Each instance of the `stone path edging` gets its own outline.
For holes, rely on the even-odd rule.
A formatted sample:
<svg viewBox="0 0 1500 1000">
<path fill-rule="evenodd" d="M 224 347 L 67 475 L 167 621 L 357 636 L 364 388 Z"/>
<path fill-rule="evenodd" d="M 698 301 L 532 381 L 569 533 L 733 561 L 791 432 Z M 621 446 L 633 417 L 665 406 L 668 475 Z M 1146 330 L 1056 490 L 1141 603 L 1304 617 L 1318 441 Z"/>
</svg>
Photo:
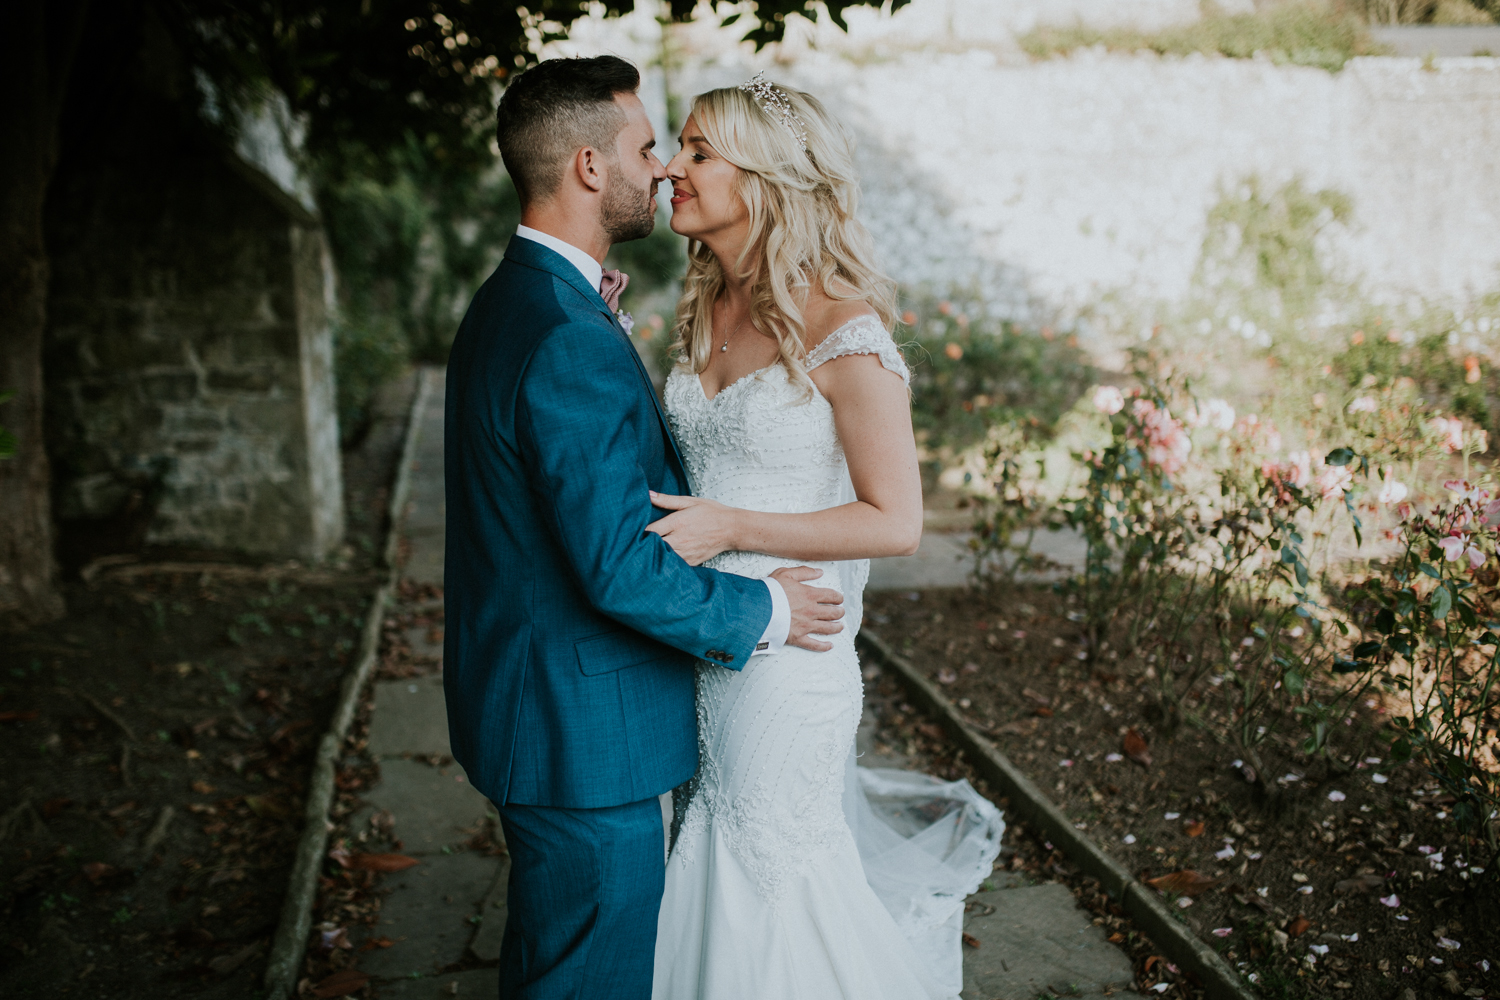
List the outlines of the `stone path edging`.
<svg viewBox="0 0 1500 1000">
<path fill-rule="evenodd" d="M 269 1000 L 286 1000 L 295 990 L 296 976 L 306 949 L 319 872 L 330 829 L 328 811 L 333 799 L 335 764 L 358 705 L 358 701 L 377 660 L 384 612 L 394 599 L 397 575 L 396 555 L 402 514 L 410 488 L 411 472 L 422 414 L 430 393 L 430 377 L 426 369 L 418 369 L 418 388 L 409 411 L 403 446 L 388 509 L 386 543 L 382 550 L 383 580 L 372 595 L 354 665 L 344 679 L 330 725 L 321 739 L 309 783 L 304 828 L 297 845 L 291 878 L 265 971 L 264 986 Z"/>
<path fill-rule="evenodd" d="M 970 727 L 949 699 L 876 634 L 863 628 L 856 639 L 884 666 L 895 671 L 919 707 L 937 716 L 984 776 L 1010 798 L 1010 809 L 1062 850 L 1086 874 L 1098 880 L 1108 893 L 1116 898 L 1135 923 L 1164 952 L 1167 959 L 1200 979 L 1210 1000 L 1255 1000 L 1235 971 L 1164 906 L 1158 896 L 1074 827 L 1072 821 L 994 745 Z"/>
</svg>

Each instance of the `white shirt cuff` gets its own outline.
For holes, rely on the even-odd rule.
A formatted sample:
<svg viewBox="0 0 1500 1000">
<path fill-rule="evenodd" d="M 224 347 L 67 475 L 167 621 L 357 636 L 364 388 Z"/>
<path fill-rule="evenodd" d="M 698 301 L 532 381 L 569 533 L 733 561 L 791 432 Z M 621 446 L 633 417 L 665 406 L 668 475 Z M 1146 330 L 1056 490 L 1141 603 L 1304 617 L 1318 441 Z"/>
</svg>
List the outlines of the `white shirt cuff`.
<svg viewBox="0 0 1500 1000">
<path fill-rule="evenodd" d="M 769 623 L 751 656 L 776 654 L 781 651 L 786 644 L 791 629 L 791 614 L 789 602 L 782 585 L 773 578 L 768 577 L 763 579 L 769 590 L 772 604 L 772 614 Z"/>
</svg>

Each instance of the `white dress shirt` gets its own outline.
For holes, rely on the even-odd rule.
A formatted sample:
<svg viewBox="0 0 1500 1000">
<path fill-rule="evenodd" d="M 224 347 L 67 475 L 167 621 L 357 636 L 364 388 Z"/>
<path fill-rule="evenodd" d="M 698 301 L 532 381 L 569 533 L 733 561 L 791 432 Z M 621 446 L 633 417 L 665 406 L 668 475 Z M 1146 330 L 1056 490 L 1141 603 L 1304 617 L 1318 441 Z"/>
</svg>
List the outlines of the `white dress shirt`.
<svg viewBox="0 0 1500 1000">
<path fill-rule="evenodd" d="M 781 583 L 767 576 L 763 581 L 769 590 L 772 606 L 771 620 L 751 656 L 779 653 L 789 638 L 791 623 L 789 602 Z M 516 235 L 540 244 L 558 254 L 574 266 L 597 292 L 600 288 L 603 272 L 603 266 L 588 253 L 549 234 L 521 225 L 516 229 Z"/>
</svg>

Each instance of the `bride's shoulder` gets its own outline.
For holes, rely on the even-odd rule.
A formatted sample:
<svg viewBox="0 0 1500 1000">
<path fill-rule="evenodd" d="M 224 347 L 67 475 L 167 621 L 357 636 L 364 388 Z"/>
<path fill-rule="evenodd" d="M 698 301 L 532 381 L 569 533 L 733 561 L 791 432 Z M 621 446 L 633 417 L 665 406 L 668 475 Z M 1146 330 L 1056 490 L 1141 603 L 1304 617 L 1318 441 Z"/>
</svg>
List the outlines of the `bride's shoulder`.
<svg viewBox="0 0 1500 1000">
<path fill-rule="evenodd" d="M 809 348 L 805 364 L 809 372 L 839 358 L 865 355 L 874 356 L 880 366 L 909 382 L 909 373 L 903 358 L 892 337 L 877 313 L 865 301 L 833 302 L 832 307 L 809 316 L 808 331 Z"/>
<path fill-rule="evenodd" d="M 857 331 L 877 332 L 890 339 L 878 314 L 868 303 L 861 300 L 825 300 L 807 311 L 805 342 L 810 356 Z"/>
</svg>

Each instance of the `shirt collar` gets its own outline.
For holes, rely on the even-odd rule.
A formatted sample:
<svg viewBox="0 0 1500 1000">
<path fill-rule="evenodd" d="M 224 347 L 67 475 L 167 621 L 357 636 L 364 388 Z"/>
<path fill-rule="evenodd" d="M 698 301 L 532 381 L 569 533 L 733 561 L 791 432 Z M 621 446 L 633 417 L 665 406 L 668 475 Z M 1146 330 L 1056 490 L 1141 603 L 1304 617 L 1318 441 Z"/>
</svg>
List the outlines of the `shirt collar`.
<svg viewBox="0 0 1500 1000">
<path fill-rule="evenodd" d="M 537 243 L 557 253 L 573 265 L 597 292 L 601 286 L 603 271 L 602 265 L 588 253 L 564 241 L 543 232 L 521 225 L 516 229 L 516 235 Z"/>
</svg>

